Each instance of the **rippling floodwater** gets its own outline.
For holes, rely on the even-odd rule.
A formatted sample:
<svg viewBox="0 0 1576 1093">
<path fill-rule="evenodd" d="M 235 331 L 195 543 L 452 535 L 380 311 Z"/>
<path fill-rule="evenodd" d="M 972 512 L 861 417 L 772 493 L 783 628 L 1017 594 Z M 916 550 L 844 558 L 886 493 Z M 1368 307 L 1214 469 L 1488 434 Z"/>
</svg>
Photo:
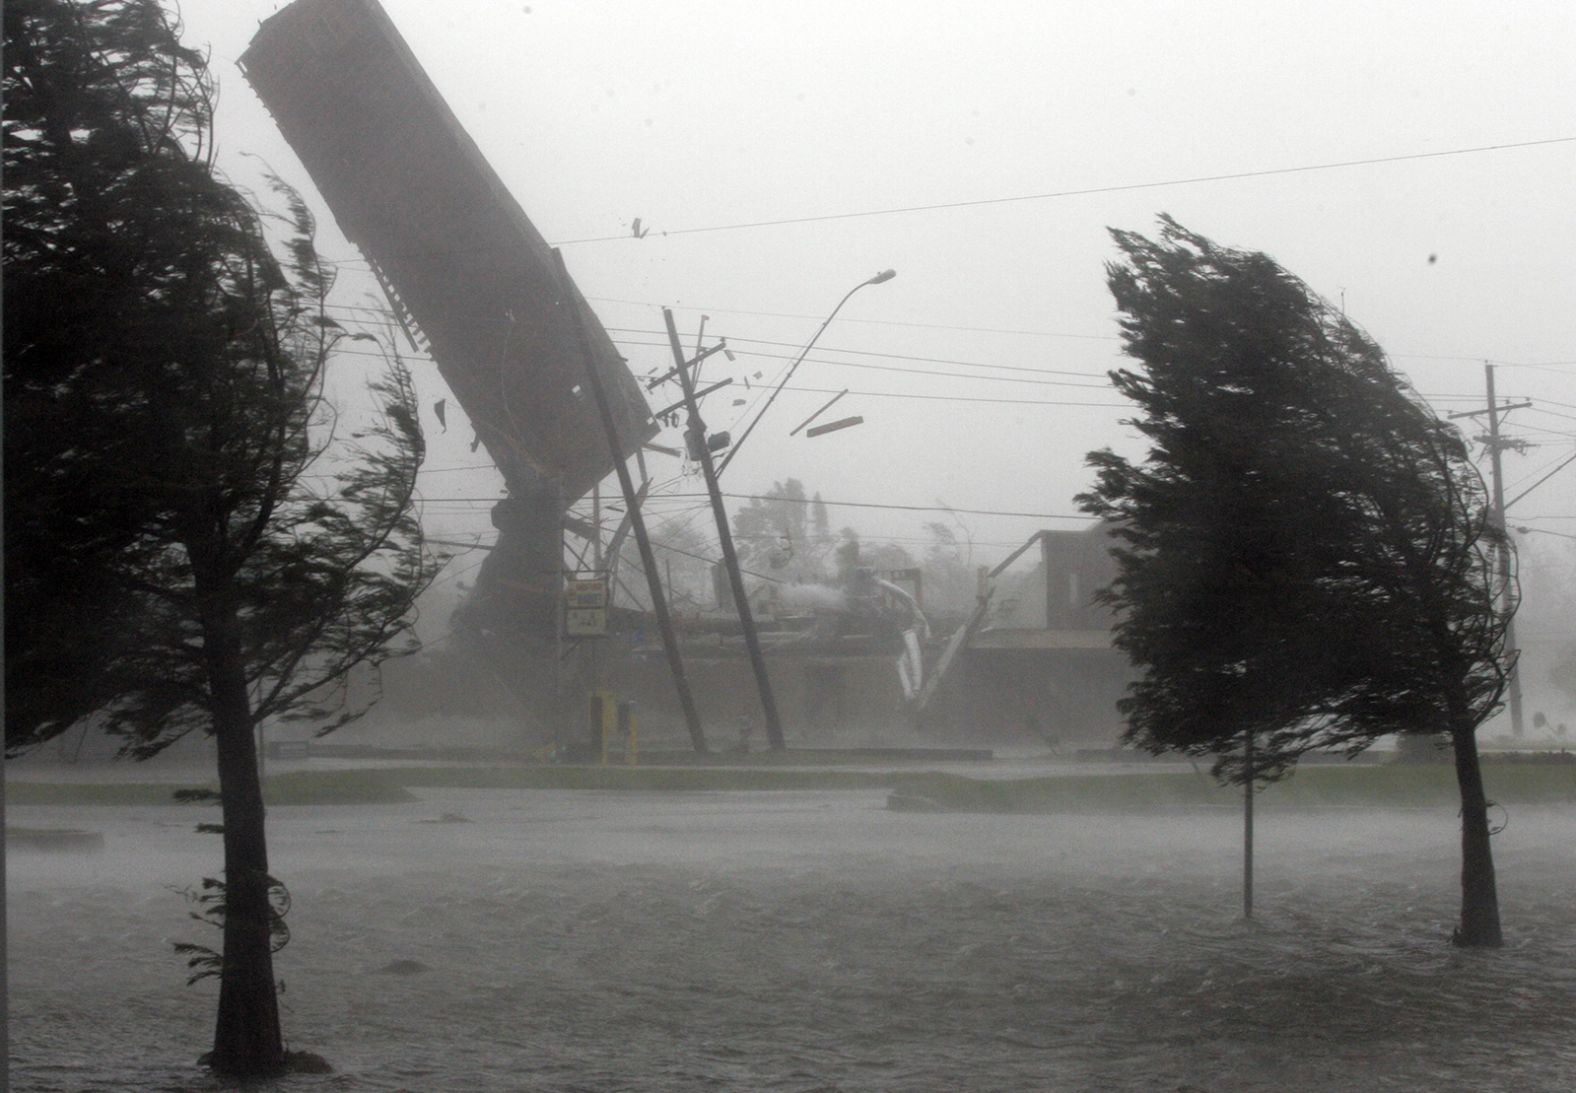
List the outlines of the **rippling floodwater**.
<svg viewBox="0 0 1576 1093">
<path fill-rule="evenodd" d="M 1446 944 L 1457 901 L 1454 817 L 1448 812 L 1273 813 L 1260 819 L 1258 918 L 1239 921 L 1240 821 L 1233 815 L 987 817 L 885 812 L 882 793 L 649 795 L 437 791 L 403 807 L 276 809 L 269 815 L 275 870 L 292 887 L 294 941 L 279 957 L 287 1038 L 333 1062 L 334 1075 L 282 1080 L 283 1090 L 1555 1090 L 1576 1087 L 1576 816 L 1524 810 L 1495 842 L 1509 947 L 1496 953 L 1458 952 Z M 217 840 L 190 832 L 197 815 L 170 809 L 11 809 L 10 823 L 105 829 L 108 852 L 78 859 L 12 854 L 9 863 L 12 1083 L 17 1090 L 200 1090 L 218 1088 L 191 1062 L 210 1038 L 214 986 L 188 987 L 168 940 L 208 940 L 171 890 L 216 870 Z M 394 961 L 414 961 L 428 970 L 390 975 Z M 432 823 L 447 812 L 473 822 Z"/>
</svg>

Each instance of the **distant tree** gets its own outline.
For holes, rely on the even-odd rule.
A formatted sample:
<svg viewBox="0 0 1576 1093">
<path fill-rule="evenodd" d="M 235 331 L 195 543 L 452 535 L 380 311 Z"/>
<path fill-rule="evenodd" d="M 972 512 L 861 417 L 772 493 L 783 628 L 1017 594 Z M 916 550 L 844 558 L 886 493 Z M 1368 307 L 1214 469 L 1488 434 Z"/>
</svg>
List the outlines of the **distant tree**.
<svg viewBox="0 0 1576 1093">
<path fill-rule="evenodd" d="M 650 531 L 654 557 L 662 571 L 660 575 L 669 600 L 675 610 L 690 611 L 713 601 L 713 570 L 719 552 L 695 526 L 695 520 L 685 517 L 668 517 Z M 638 547 L 631 537 L 626 537 L 620 552 L 620 584 L 614 595 L 614 602 L 629 607 L 628 597 L 633 594 L 642 609 L 647 609 L 649 596 Z"/>
<path fill-rule="evenodd" d="M 906 548 L 896 542 L 864 541 L 854 527 L 846 526 L 840 529 L 832 555 L 836 582 L 847 583 L 856 570 L 890 570 L 918 568 L 916 561 Z"/>
<path fill-rule="evenodd" d="M 1532 640 L 1542 646 L 1541 669 L 1535 676 L 1525 663 L 1519 665 L 1524 686 L 1552 685 L 1555 692 L 1546 701 L 1555 707 L 1576 701 L 1576 633 L 1571 626 L 1571 620 L 1576 618 L 1576 544 L 1569 539 L 1545 535 L 1533 535 L 1528 528 L 1517 528 L 1528 536 L 1522 541 L 1524 583 L 1531 586 L 1518 617 L 1518 627 L 1537 635 L 1547 635 L 1542 641 Z"/>
<path fill-rule="evenodd" d="M 814 541 L 823 548 L 832 541 L 828 508 L 820 493 L 816 492 L 813 496 L 811 502 L 811 534 Z"/>
<path fill-rule="evenodd" d="M 1549 673 L 1549 679 L 1568 700 L 1576 700 L 1576 642 L 1566 642 L 1558 647 L 1555 662 Z"/>
<path fill-rule="evenodd" d="M 772 485 L 763 497 L 753 499 L 735 511 L 733 519 L 733 535 L 742 566 L 775 573 L 785 579 L 820 580 L 819 559 L 812 548 L 815 540 L 810 521 L 812 505 L 800 480 L 790 478 Z"/>
<path fill-rule="evenodd" d="M 978 582 L 973 563 L 973 542 L 968 528 L 954 517 L 954 522 L 930 521 L 924 525 L 930 537 L 922 564 L 924 575 L 924 595 L 928 612 L 966 617 L 975 607 L 978 591 Z"/>
<path fill-rule="evenodd" d="M 218 176 L 210 159 L 213 86 L 203 55 L 180 45 L 178 23 L 158 0 L 13 0 L 4 7 L 5 398 L 7 635 L 25 658 L 8 680 L 27 700 L 7 713 L 7 751 L 42 742 L 92 714 L 136 757 L 148 757 L 195 730 L 216 738 L 225 878 L 212 884 L 224 932 L 212 1066 L 242 1076 L 275 1073 L 285 1065 L 271 957 L 278 882 L 270 875 L 254 731 L 267 718 L 309 717 L 334 727 L 358 713 L 343 690 L 353 670 L 404 650 L 415 598 L 433 576 L 412 501 L 423 448 L 410 377 L 396 360 L 370 388 L 376 406 L 354 425 L 323 400 L 323 371 L 344 333 L 323 310 L 331 280 L 317 260 L 308 211 L 284 184 L 283 261 L 248 198 Z"/>
<path fill-rule="evenodd" d="M 1462 908 L 1455 940 L 1462 945 L 1499 945 L 1501 933 L 1476 730 L 1500 705 L 1508 670 L 1496 553 L 1511 547 L 1492 519 L 1482 483 L 1460 435 L 1415 397 L 1371 339 L 1267 256 L 1221 247 L 1164 217 L 1157 242 L 1129 232 L 1112 232 L 1124 261 L 1107 267 L 1127 352 L 1142 368 L 1112 372 L 1112 381 L 1143 413 L 1132 423 L 1150 442 L 1146 460 L 1137 464 L 1107 450 L 1090 454 L 1097 486 L 1079 499 L 1085 511 L 1113 522 L 1119 574 L 1102 596 L 1117 612 L 1115 640 L 1142 673 L 1122 703 L 1129 740 L 1150 749 L 1218 754 L 1217 773 L 1237 780 L 1278 775 L 1310 748 L 1360 749 L 1393 732 L 1448 735 L 1453 751 L 1462 804 Z M 1247 771 L 1235 751 L 1249 736 L 1264 761 Z"/>
</svg>

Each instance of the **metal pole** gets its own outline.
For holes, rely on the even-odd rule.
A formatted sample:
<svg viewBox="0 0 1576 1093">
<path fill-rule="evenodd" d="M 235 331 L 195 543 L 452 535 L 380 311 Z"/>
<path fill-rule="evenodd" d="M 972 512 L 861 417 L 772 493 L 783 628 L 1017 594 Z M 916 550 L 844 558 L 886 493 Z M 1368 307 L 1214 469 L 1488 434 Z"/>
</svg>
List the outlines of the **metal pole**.
<svg viewBox="0 0 1576 1093">
<path fill-rule="evenodd" d="M 695 705 L 670 617 L 660 578 L 640 507 L 640 499 L 634 486 L 619 441 L 616 426 L 600 377 L 596 369 L 582 315 L 575 299 L 561 252 L 555 248 L 553 252 L 558 272 L 561 297 L 571 314 L 587 372 L 589 384 L 600 414 L 632 527 L 637 541 L 666 655 L 694 749 L 700 753 L 708 752 L 699 715 Z"/>
<path fill-rule="evenodd" d="M 1494 368 L 1491 363 L 1485 362 L 1485 368 L 1488 409 L 1489 444 L 1491 458 L 1494 517 L 1500 534 L 1508 538 L 1504 499 L 1499 428 L 1499 409 L 1496 398 Z M 1519 677 L 1519 649 L 1516 636 L 1514 612 L 1506 618 L 1505 644 L 1516 659 L 1512 662 L 1508 686 L 1509 705 L 1513 736 L 1520 737 L 1523 733 L 1522 695 Z M 1510 607 L 1510 551 L 1508 541 L 1501 543 L 1498 549 L 1499 575 L 1501 580 L 1503 601 L 1506 607 Z"/>
<path fill-rule="evenodd" d="M 826 318 L 789 368 L 783 378 L 769 396 L 765 404 L 740 437 L 733 444 L 715 472 L 719 475 L 724 471 L 785 386 L 790 380 L 813 346 L 841 309 L 856 292 L 868 285 L 884 283 L 896 276 L 895 271 L 889 269 L 880 272 L 850 289 Z"/>
<path fill-rule="evenodd" d="M 687 434 L 701 464 L 718 532 L 719 543 L 738 612 L 746 646 L 756 679 L 765 720 L 769 747 L 776 752 L 786 748 L 780 720 L 764 658 L 746 592 L 714 466 L 694 392 L 694 382 L 685 359 L 671 310 L 664 307 L 663 312 L 678 377 L 686 397 L 689 419 Z"/>
</svg>

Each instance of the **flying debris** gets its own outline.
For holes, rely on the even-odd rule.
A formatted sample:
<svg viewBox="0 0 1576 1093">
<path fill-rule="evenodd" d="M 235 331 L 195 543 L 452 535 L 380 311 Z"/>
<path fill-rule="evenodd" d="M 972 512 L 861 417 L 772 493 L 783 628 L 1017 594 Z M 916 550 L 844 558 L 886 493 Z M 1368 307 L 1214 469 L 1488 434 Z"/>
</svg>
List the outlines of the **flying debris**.
<svg viewBox="0 0 1576 1093">
<path fill-rule="evenodd" d="M 845 388 L 813 413 L 790 432 L 790 436 L 795 435 L 815 420 L 828 409 L 848 393 L 849 389 Z"/>
<path fill-rule="evenodd" d="M 559 275 L 550 247 L 460 123 L 377 0 L 295 0 L 264 20 L 241 58 L 241 69 L 312 179 L 346 238 L 362 253 L 402 322 L 419 329 L 445 383 L 509 484 L 523 494 L 548 481 L 571 502 L 589 491 L 613 468 L 606 431 L 595 405 L 574 393 L 592 368 L 608 392 L 615 433 L 624 452 L 655 435 L 638 384 L 576 286 Z M 569 312 L 584 316 L 588 346 L 582 346 Z"/>
<path fill-rule="evenodd" d="M 865 419 L 861 416 L 851 416 L 823 425 L 814 427 L 806 430 L 805 437 L 814 437 L 862 424 Z"/>
</svg>

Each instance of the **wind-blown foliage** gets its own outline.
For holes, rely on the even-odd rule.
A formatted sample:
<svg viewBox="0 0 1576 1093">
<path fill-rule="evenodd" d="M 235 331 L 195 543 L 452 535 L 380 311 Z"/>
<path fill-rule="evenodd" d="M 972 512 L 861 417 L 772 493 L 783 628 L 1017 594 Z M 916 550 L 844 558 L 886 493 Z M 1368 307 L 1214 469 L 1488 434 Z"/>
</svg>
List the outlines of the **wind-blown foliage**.
<svg viewBox="0 0 1576 1093">
<path fill-rule="evenodd" d="M 1451 734 L 1459 762 L 1476 772 L 1475 728 L 1498 708 L 1509 670 L 1498 551 L 1510 550 L 1459 432 L 1432 413 L 1394 372 L 1373 340 L 1266 255 L 1223 248 L 1165 218 L 1157 242 L 1129 232 L 1112 232 L 1125 260 L 1107 267 L 1127 353 L 1143 367 L 1113 371 L 1112 381 L 1143 413 L 1131 423 L 1150 442 L 1146 460 L 1137 464 L 1108 450 L 1090 454 L 1097 486 L 1079 499 L 1086 511 L 1112 523 L 1120 574 L 1102 596 L 1118 613 L 1115 641 L 1142 671 L 1123 703 L 1129 741 L 1151 749 L 1218 755 L 1217 771 L 1231 778 L 1275 776 L 1312 748 L 1357 752 L 1387 733 Z M 1252 773 L 1243 770 L 1236 749 L 1249 733 L 1259 751 Z M 1481 784 L 1463 785 L 1465 822 L 1473 825 Z"/>
<path fill-rule="evenodd" d="M 122 491 L 101 469 L 135 465 L 143 453 L 139 437 L 99 410 L 114 397 L 93 381 L 91 370 L 126 358 L 151 335 L 141 317 L 160 293 L 179 255 L 157 225 L 189 199 L 183 179 L 207 169 L 206 126 L 210 88 L 193 73 L 202 58 L 180 46 L 177 32 L 153 5 L 120 3 L 70 4 L 55 0 L 20 0 L 4 5 L 4 439 L 7 519 L 5 528 L 7 745 L 45 738 L 109 701 L 116 692 L 101 670 L 138 618 L 138 606 L 108 571 L 136 541 L 144 495 Z"/>
<path fill-rule="evenodd" d="M 144 758 L 196 730 L 216 737 L 225 847 L 223 963 L 213 1065 L 243 1075 L 274 1071 L 284 1064 L 271 968 L 268 865 L 253 730 L 269 717 L 310 717 L 333 727 L 360 711 L 342 700 L 350 671 L 414 647 L 408 636 L 415 599 L 431 580 L 436 562 L 424 549 L 413 498 L 424 450 L 409 373 L 394 357 L 369 388 L 374 404 L 359 426 L 348 426 L 324 397 L 325 370 L 347 333 L 324 310 L 333 279 L 314 251 L 312 218 L 297 194 L 273 177 L 268 186 L 285 211 L 261 217 L 249 196 L 225 181 L 210 162 L 213 86 L 203 55 L 180 46 L 178 25 L 157 0 L 19 0 L 4 7 L 6 559 L 8 685 L 7 750 L 36 745 L 91 715 Z"/>
<path fill-rule="evenodd" d="M 323 715 L 350 667 L 387 654 L 429 572 L 413 504 L 416 469 L 424 453 L 410 377 L 397 359 L 369 386 L 377 407 L 350 444 L 336 435 L 334 408 L 323 400 L 324 367 L 347 333 L 323 310 L 333 280 L 312 249 L 313 221 L 297 194 L 275 178 L 269 182 L 283 205 L 281 261 L 247 195 L 220 180 L 206 156 L 213 89 L 201 55 L 184 48 L 157 4 L 119 0 L 89 4 L 26 0 L 6 6 L 5 186 L 8 748 L 36 744 L 98 710 L 138 754 L 150 754 L 208 722 L 194 551 L 214 566 L 209 576 L 233 582 L 253 718 Z"/>
<path fill-rule="evenodd" d="M 819 579 L 821 564 L 826 548 L 824 532 L 812 528 L 812 503 L 801 481 L 789 477 L 785 482 L 774 483 L 765 495 L 737 508 L 733 516 L 733 534 L 741 563 L 747 567 L 783 574 L 786 579 Z M 824 517 L 824 504 L 819 510 Z"/>
</svg>

